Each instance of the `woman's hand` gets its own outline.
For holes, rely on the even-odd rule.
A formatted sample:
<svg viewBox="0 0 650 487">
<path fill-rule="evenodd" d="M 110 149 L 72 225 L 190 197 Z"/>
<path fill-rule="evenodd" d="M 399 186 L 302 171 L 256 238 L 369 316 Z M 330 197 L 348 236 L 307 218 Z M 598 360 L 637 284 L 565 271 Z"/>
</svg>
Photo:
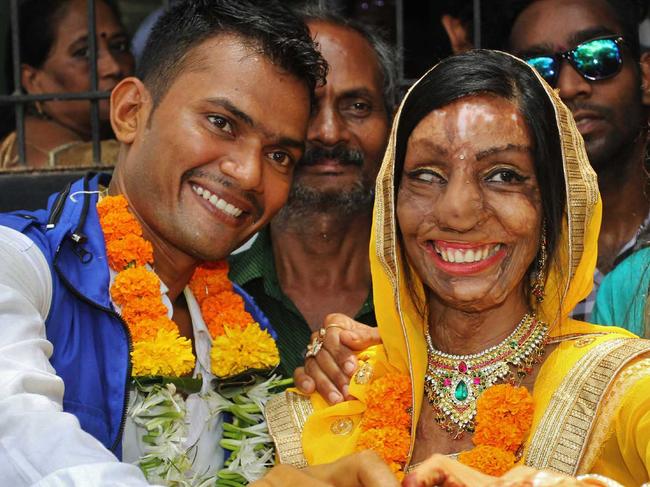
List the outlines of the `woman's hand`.
<svg viewBox="0 0 650 487">
<path fill-rule="evenodd" d="M 444 455 L 434 454 L 415 468 L 413 472 L 410 473 L 403 479 L 402 487 L 427 487 L 431 486 L 448 487 L 573 487 L 602 486 L 598 481 L 580 480 L 555 472 L 536 469 L 524 466 L 515 467 L 499 478 L 484 474 Z"/>
<path fill-rule="evenodd" d="M 370 327 L 354 320 L 343 314 L 331 314 L 326 317 L 323 327 L 326 331 L 325 335 L 322 339 L 323 345 L 315 356 L 306 358 L 304 367 L 297 368 L 294 373 L 294 382 L 299 390 L 307 395 L 317 390 L 331 405 L 349 399 L 348 386 L 357 366 L 357 360 L 356 353 L 381 342 L 377 328 Z M 318 336 L 319 332 L 314 332 L 312 336 L 312 342 Z"/>
<path fill-rule="evenodd" d="M 356 454 L 346 456 L 333 463 L 315 466 L 300 470 L 284 465 L 279 465 L 271 469 L 263 479 L 253 483 L 250 487 L 283 487 L 290 486 L 313 487 L 399 487 L 399 483 L 391 470 L 374 452 L 364 451 Z"/>
<path fill-rule="evenodd" d="M 418 465 L 413 471 L 406 475 L 402 483 L 402 487 L 428 487 L 432 486 L 447 487 L 480 487 L 502 484 L 493 484 L 500 479 L 482 473 L 442 454 L 434 454 L 426 460 Z"/>
</svg>

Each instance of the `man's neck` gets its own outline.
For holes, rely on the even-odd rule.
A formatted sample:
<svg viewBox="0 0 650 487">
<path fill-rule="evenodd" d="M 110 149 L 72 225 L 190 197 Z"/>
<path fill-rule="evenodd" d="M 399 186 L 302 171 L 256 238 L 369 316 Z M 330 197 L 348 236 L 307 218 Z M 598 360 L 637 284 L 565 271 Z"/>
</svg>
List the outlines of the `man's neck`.
<svg viewBox="0 0 650 487">
<path fill-rule="evenodd" d="M 144 238 L 152 244 L 154 257 L 154 271 L 168 289 L 167 295 L 171 302 L 175 303 L 192 276 L 195 269 L 200 263 L 200 261 L 176 248 L 157 234 L 145 220 L 138 214 L 137 210 L 130 205 L 129 210 L 141 225 Z M 123 194 L 129 200 L 117 169 L 108 188 L 109 195 Z"/>
<path fill-rule="evenodd" d="M 603 215 L 598 244 L 598 268 L 603 272 L 609 272 L 612 268 L 615 260 L 624 245 L 632 239 L 646 218 L 650 210 L 649 179 L 645 166 L 645 144 L 638 144 L 628 156 L 632 159 L 628 164 L 623 161 L 619 164 L 612 164 L 608 166 L 614 169 L 618 168 L 619 174 L 600 173 L 598 179 L 603 205 Z"/>
<path fill-rule="evenodd" d="M 278 278 L 282 290 L 291 299 L 313 328 L 319 327 L 325 315 L 332 312 L 342 312 L 353 315 L 359 310 L 369 292 L 371 283 L 368 253 L 371 222 L 371 212 L 365 211 L 360 213 L 344 217 L 331 213 L 320 213 L 309 216 L 303 214 L 294 219 L 288 214 L 271 222 L 271 239 Z"/>
</svg>

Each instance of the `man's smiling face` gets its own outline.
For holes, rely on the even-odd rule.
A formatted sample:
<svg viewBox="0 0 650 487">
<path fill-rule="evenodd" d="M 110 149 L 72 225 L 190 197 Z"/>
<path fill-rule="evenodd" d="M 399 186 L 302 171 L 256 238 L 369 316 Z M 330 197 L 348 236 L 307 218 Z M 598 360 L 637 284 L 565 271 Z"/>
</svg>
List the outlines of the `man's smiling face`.
<svg viewBox="0 0 650 487">
<path fill-rule="evenodd" d="M 246 40 L 235 35 L 223 34 L 204 42 L 190 51 L 183 70 L 174 81 L 155 108 L 150 108 L 146 126 L 139 126 L 122 169 L 124 182 L 131 206 L 152 233 L 172 247 L 199 259 L 212 260 L 222 258 L 267 223 L 286 202 L 295 162 L 302 156 L 309 112 L 309 92 L 305 83 L 277 67 L 265 56 L 257 52 Z"/>
</svg>

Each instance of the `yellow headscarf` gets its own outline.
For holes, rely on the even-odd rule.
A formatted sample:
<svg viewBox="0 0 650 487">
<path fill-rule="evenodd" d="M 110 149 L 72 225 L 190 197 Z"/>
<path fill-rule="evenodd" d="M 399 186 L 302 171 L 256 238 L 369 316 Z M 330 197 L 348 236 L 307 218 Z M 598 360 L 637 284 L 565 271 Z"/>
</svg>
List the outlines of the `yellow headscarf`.
<svg viewBox="0 0 650 487">
<path fill-rule="evenodd" d="M 566 190 L 567 203 L 561 232 L 552 257 L 545 288 L 546 296 L 537 311 L 538 317 L 551 325 L 551 335 L 559 333 L 566 318 L 575 305 L 590 293 L 597 256 L 597 240 L 601 217 L 601 204 L 598 192 L 596 176 L 588 161 L 583 142 L 570 112 L 553 89 L 528 64 L 510 55 L 502 53 L 529 69 L 544 88 L 555 110 L 556 121 L 560 135 Z M 385 156 L 378 176 L 370 248 L 370 255 L 375 312 L 381 337 L 390 363 L 402 372 L 411 374 L 414 391 L 422 391 L 427 361 L 427 353 L 422 320 L 404 282 L 404 264 L 400 256 L 395 217 L 395 183 L 395 155 L 397 131 L 403 107 L 418 84 L 430 74 L 428 73 L 409 90 L 396 115 Z M 422 394 L 414 394 L 415 413 L 413 423 L 415 428 L 422 403 Z M 422 285 L 415 272 L 410 272 L 417 291 L 423 294 Z"/>
</svg>

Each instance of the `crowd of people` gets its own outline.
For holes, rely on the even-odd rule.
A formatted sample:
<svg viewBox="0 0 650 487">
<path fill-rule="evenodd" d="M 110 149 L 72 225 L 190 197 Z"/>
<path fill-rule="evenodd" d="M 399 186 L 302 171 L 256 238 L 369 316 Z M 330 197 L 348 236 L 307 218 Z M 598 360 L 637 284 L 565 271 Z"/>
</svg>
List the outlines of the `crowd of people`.
<svg viewBox="0 0 650 487">
<path fill-rule="evenodd" d="M 507 51 L 472 49 L 466 19 L 447 15 L 442 20 L 455 54 L 433 66 L 399 98 L 396 52 L 375 29 L 321 7 L 293 9 L 272 0 L 179 0 L 157 14 L 136 67 L 114 3 L 97 1 L 98 84 L 112 95 L 99 106 L 115 160 L 113 174 L 90 174 L 50 197 L 47 208 L 0 215 L 0 485 L 88 485 L 423 486 L 640 486 L 650 482 L 650 340 L 650 172 L 650 52 L 643 51 L 638 31 L 648 6 L 634 0 L 520 0 L 507 2 L 511 15 Z M 27 93 L 88 90 L 86 1 L 57 0 L 21 19 L 21 33 L 33 32 L 34 43 L 22 43 L 22 86 Z M 47 101 L 31 106 L 26 119 L 28 156 L 35 166 L 55 165 L 62 146 L 88 145 L 90 103 Z M 17 163 L 14 132 L 3 141 L 3 168 Z M 89 162 L 78 150 L 78 166 Z M 254 237 L 247 250 L 233 252 Z"/>
</svg>

